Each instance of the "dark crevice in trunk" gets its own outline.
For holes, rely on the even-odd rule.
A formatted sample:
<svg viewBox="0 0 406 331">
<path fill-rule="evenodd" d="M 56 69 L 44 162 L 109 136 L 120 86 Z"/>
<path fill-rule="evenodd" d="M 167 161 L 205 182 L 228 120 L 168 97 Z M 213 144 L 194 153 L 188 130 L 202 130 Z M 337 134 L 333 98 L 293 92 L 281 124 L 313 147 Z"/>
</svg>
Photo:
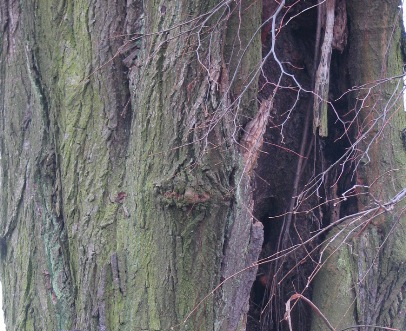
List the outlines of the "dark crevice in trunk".
<svg viewBox="0 0 406 331">
<path fill-rule="evenodd" d="M 325 233 L 305 244 L 300 245 L 337 218 L 354 213 L 357 203 L 356 198 L 350 197 L 338 204 L 336 199 L 354 185 L 353 165 L 343 157 L 354 140 L 355 134 L 353 122 L 354 114 L 349 111 L 347 96 L 342 96 L 349 87 L 347 76 L 347 55 L 345 49 L 343 53 L 334 50 L 332 57 L 330 72 L 330 88 L 328 118 L 329 134 L 326 138 L 314 137 L 312 131 L 313 95 L 299 90 L 291 78 L 284 74 L 275 100 L 264 139 L 263 152 L 260 156 L 255 170 L 254 215 L 264 226 L 264 241 L 260 259 L 261 263 L 251 292 L 247 331 L 264 331 L 289 330 L 288 324 L 284 322 L 285 304 L 293 294 L 299 293 L 312 300 L 312 283 L 308 280 L 317 267 L 318 255 Z M 301 2 L 287 1 L 283 21 L 289 23 L 278 31 L 275 48 L 276 55 L 284 59 L 284 70 L 295 77 L 303 89 L 313 90 L 313 62 L 317 24 L 317 8 L 312 8 L 318 1 L 305 3 Z M 260 79 L 259 100 L 265 100 L 275 87 L 281 73 L 276 60 L 270 57 L 264 65 L 264 74 Z M 297 196 L 310 187 L 317 175 L 325 171 L 325 177 L 319 190 L 307 195 L 294 210 L 289 228 L 285 228 L 292 197 L 296 194 L 292 192 L 295 176 L 299 176 Z M 304 302 L 298 300 L 291 313 L 292 326 L 295 331 L 311 330 L 311 308 Z M 263 54 L 267 55 L 271 46 L 270 27 L 267 23 L 262 30 Z M 274 11 L 273 4 L 263 3 L 264 22 Z M 289 254 L 276 259 L 278 252 L 299 245 Z M 305 140 L 304 155 L 300 155 L 301 141 Z M 304 131 L 304 123 L 310 124 L 306 137 Z M 298 159 L 303 157 L 301 169 L 297 169 Z M 305 122 L 309 112 L 310 120 Z"/>
</svg>

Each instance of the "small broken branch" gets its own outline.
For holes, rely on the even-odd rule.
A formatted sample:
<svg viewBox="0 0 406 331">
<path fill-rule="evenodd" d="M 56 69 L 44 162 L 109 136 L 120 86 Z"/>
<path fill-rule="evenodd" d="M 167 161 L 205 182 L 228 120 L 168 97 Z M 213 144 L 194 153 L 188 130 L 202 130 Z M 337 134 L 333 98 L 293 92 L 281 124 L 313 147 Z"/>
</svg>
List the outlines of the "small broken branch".
<svg viewBox="0 0 406 331">
<path fill-rule="evenodd" d="M 328 102 L 330 66 L 334 31 L 335 9 L 335 0 L 326 0 L 325 7 L 326 17 L 324 39 L 321 48 L 320 62 L 316 72 L 314 94 L 314 114 L 313 129 L 315 135 L 318 131 L 319 136 L 325 137 L 328 135 L 327 118 L 327 106 Z M 319 20 L 318 25 L 322 24 Z M 322 4 L 318 5 L 322 7 Z M 320 20 L 321 15 L 319 15 Z"/>
</svg>

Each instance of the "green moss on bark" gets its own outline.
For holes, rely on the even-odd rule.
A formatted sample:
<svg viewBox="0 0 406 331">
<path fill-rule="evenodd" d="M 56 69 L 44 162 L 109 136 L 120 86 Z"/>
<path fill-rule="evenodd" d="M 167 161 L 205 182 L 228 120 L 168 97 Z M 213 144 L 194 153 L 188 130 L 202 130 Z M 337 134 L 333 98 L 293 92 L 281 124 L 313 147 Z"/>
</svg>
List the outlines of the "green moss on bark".
<svg viewBox="0 0 406 331">
<path fill-rule="evenodd" d="M 402 65 L 400 49 L 400 24 L 397 0 L 383 2 L 377 1 L 365 1 L 347 2 L 350 26 L 348 71 L 351 86 L 365 86 L 352 95 L 351 106 L 356 108 L 359 122 L 365 124 L 359 127 L 359 134 L 364 133 L 365 137 L 360 144 L 360 149 L 368 151 L 363 157 L 357 169 L 357 183 L 366 189 L 358 204 L 359 210 L 366 210 L 375 205 L 376 201 L 388 202 L 406 185 L 405 176 L 398 170 L 406 167 L 406 157 L 400 137 L 400 132 L 405 126 L 405 117 L 403 112 L 402 87 L 403 83 L 399 77 L 402 72 Z M 406 279 L 404 275 L 405 251 L 404 215 L 400 210 L 405 207 L 403 201 L 395 207 L 394 212 L 388 212 L 376 217 L 361 219 L 363 225 L 353 234 L 352 253 L 353 264 L 349 264 L 351 257 L 342 254 L 349 249 L 344 247 L 336 253 L 337 257 L 321 271 L 315 283 L 315 303 L 326 307 L 324 312 L 328 319 L 335 321 L 339 307 L 347 306 L 349 315 L 355 318 L 354 323 L 350 320 L 341 327 L 346 327 L 353 323 L 365 325 L 374 325 L 404 329 L 405 325 L 405 316 L 399 313 L 404 304 L 401 292 Z M 337 277 L 343 277 L 347 295 L 342 295 L 336 299 L 330 297 L 331 291 L 327 289 L 328 281 L 340 283 Z M 342 261 L 347 261 L 339 272 L 328 269 Z M 320 329 L 319 322 L 315 322 L 311 331 Z M 352 303 L 348 301 L 350 293 L 353 298 Z M 348 276 L 348 272 L 352 275 L 352 281 Z M 363 100 L 361 108 L 359 100 Z M 371 21 L 370 16 L 376 19 Z"/>
</svg>

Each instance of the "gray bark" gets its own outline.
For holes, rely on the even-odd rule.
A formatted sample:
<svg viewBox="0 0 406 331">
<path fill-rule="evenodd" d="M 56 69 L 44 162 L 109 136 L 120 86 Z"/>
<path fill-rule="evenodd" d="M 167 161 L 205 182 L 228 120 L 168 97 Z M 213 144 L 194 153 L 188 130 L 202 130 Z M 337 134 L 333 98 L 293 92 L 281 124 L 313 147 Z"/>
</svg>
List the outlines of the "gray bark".
<svg viewBox="0 0 406 331">
<path fill-rule="evenodd" d="M 272 124 L 285 117 L 296 98 L 294 76 L 309 86 L 313 51 L 284 30 L 310 36 L 318 23 L 308 23 L 306 32 L 294 28 L 306 19 L 295 21 L 295 1 L 284 1 L 273 21 L 266 22 L 262 30 L 262 42 L 273 32 L 272 49 L 281 62 L 277 63 L 260 43 L 261 3 L 249 1 L 140 1 L 112 0 L 72 1 L 29 1 L 5 0 L 0 3 L 0 276 L 2 283 L 7 330 L 213 330 L 224 331 L 245 330 L 251 288 L 257 272 L 256 262 L 263 246 L 263 224 L 270 222 L 268 213 L 261 221 L 256 220 L 261 204 L 293 205 L 299 200 L 291 187 L 296 182 L 300 189 L 322 166 L 311 157 L 297 170 L 297 152 L 281 156 L 279 147 L 298 152 L 301 143 L 306 104 L 315 96 L 307 91 L 297 92 L 299 113 L 295 108 L 285 128 L 286 140 L 269 139 Z M 356 149 L 368 154 L 355 154 L 357 194 L 356 212 L 374 210 L 358 220 L 348 217 L 328 231 L 328 241 L 341 232 L 322 253 L 323 266 L 311 286 L 314 294 L 310 299 L 337 330 L 352 325 L 375 325 L 406 329 L 404 300 L 405 266 L 404 200 L 391 206 L 390 200 L 406 186 L 404 171 L 406 159 L 402 138 L 406 125 L 400 94 L 402 67 L 397 0 L 348 1 L 348 46 L 340 45 L 346 69 L 326 85 L 339 90 L 346 86 L 365 86 L 345 95 L 350 108 L 356 109 L 358 133 L 366 135 Z M 314 196 L 304 202 L 280 235 L 274 225 L 270 238 L 285 238 L 282 244 L 306 241 L 315 230 L 305 209 L 315 210 L 310 204 L 320 203 Z M 283 274 L 278 274 L 280 294 L 278 313 L 296 284 Z M 280 262 L 281 270 L 296 270 L 296 264 L 310 254 L 304 244 L 293 259 Z M 327 326 L 316 312 L 312 321 L 306 315 L 302 329 L 325 330 Z M 269 85 L 257 86 L 263 79 L 282 84 L 273 97 Z M 346 41 L 347 12 L 338 15 L 343 37 Z M 264 13 L 272 15 L 280 2 L 264 5 Z M 268 154 L 262 153 L 262 141 L 276 143 Z M 276 315 L 277 329 L 284 329 L 283 314 Z M 326 190 L 325 200 L 335 198 L 338 191 Z M 295 327 L 301 324 L 301 313 L 293 316 Z M 260 176 L 265 177 L 267 188 L 262 191 Z M 264 76 L 260 80 L 258 67 L 262 66 Z M 281 68 L 287 69 L 278 81 Z M 337 221 L 339 212 L 330 221 Z"/>
<path fill-rule="evenodd" d="M 9 330 L 167 330 L 172 329 L 206 330 L 223 329 L 234 330 L 243 322 L 247 309 L 249 290 L 255 277 L 255 267 L 230 279 L 224 287 L 204 299 L 224 278 L 256 261 L 262 241 L 260 224 L 255 225 L 249 211 L 251 195 L 250 178 L 243 170 L 244 166 L 238 146 L 232 138 L 237 124 L 243 124 L 241 115 L 255 114 L 255 104 L 256 84 L 252 84 L 237 107 L 231 104 L 231 97 L 238 94 L 236 81 L 253 78 L 252 69 L 260 61 L 259 38 L 250 39 L 259 23 L 260 13 L 256 5 L 237 7 L 230 3 L 180 1 L 175 3 L 110 1 L 72 2 L 45 1 L 22 3 L 10 0 L 1 3 L 1 190 L 1 277 L 4 287 L 6 322 Z M 255 47 L 236 58 L 223 49 L 232 45 L 244 49 L 249 41 Z M 239 24 L 239 38 L 235 38 L 235 24 Z M 241 11 L 245 11 L 243 22 L 238 20 Z"/>
<path fill-rule="evenodd" d="M 315 284 L 315 302 L 337 329 L 357 324 L 359 330 L 376 330 L 377 326 L 395 328 L 402 330 L 406 329 L 404 290 L 406 279 L 405 260 L 406 262 L 404 200 L 386 211 L 378 205 L 390 202 L 406 185 L 404 173 L 406 162 L 405 150 L 402 146 L 401 133 L 406 124 L 406 117 L 403 110 L 402 83 L 398 77 L 402 72 L 402 62 L 400 49 L 401 19 L 397 0 L 380 2 L 360 1 L 348 1 L 348 14 L 352 27 L 349 40 L 349 77 L 351 86 L 364 86 L 351 95 L 352 105 L 359 113 L 359 135 L 365 135 L 359 145 L 360 149 L 356 178 L 359 212 L 377 208 L 363 217 L 349 219 L 331 233 L 329 237 L 342 233 L 326 251 L 324 256 L 326 265 L 318 274 Z M 326 326 L 316 314 L 311 330 L 325 330 Z M 328 284 L 337 284 L 341 286 L 333 288 Z"/>
</svg>

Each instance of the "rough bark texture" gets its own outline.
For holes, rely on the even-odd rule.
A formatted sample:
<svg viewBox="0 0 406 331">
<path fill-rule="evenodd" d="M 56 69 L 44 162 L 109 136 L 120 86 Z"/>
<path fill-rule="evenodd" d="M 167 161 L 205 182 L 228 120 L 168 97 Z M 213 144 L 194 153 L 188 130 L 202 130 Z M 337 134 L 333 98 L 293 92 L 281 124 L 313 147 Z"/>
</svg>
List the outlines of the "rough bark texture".
<svg viewBox="0 0 406 331">
<path fill-rule="evenodd" d="M 32 1 L 5 0 L 0 5 L 0 276 L 3 286 L 5 314 L 8 330 L 156 330 L 209 330 L 224 331 L 290 330 L 283 320 L 286 301 L 297 291 L 313 302 L 337 330 L 358 324 L 406 329 L 404 285 L 406 281 L 405 202 L 384 205 L 406 186 L 405 121 L 401 100 L 402 75 L 398 0 L 336 0 L 334 27 L 325 32 L 325 18 L 317 8 L 323 1 L 150 0 Z M 326 81 L 318 100 L 323 100 L 323 138 L 312 135 L 315 77 L 322 55 L 323 35 L 328 35 Z M 291 307 L 291 320 L 294 331 L 326 330 L 326 323 L 301 300 Z M 257 275 L 257 257 L 266 258 Z M 342 198 L 356 184 L 353 198 Z M 373 326 L 358 326 L 362 330 L 374 330 Z M 292 252 L 281 257 L 280 251 Z M 363 217 L 350 216 L 365 212 Z"/>
<path fill-rule="evenodd" d="M 4 285 L 4 305 L 8 330 L 164 330 L 177 329 L 200 330 L 234 330 L 243 324 L 248 307 L 249 290 L 255 277 L 255 267 L 231 279 L 219 291 L 203 300 L 222 280 L 256 261 L 262 242 L 262 226 L 254 223 L 251 214 L 251 188 L 234 134 L 256 110 L 256 83 L 252 85 L 234 105 L 244 80 L 257 80 L 252 70 L 260 61 L 259 37 L 251 39 L 260 21 L 260 11 L 257 4 L 205 1 L 178 1 L 172 4 L 161 1 L 94 1 L 88 2 L 43 1 L 21 2 L 11 0 L 1 2 L 1 105 L 1 278 Z"/>
<path fill-rule="evenodd" d="M 406 160 L 405 150 L 402 146 L 401 133 L 406 125 L 406 117 L 403 109 L 402 84 L 396 77 L 402 73 L 402 65 L 400 41 L 401 23 L 397 0 L 376 2 L 366 1 L 349 1 L 347 7 L 350 26 L 348 60 L 348 78 L 351 86 L 363 86 L 363 89 L 350 93 L 350 104 L 359 112 L 358 123 L 358 137 L 365 134 L 360 145 L 360 153 L 355 175 L 359 186 L 358 211 L 367 210 L 390 200 L 406 186 L 405 174 Z M 404 292 L 406 281 L 406 272 L 405 267 L 406 255 L 404 201 L 393 210 L 386 212 L 382 209 L 358 219 L 352 218 L 330 234 L 330 239 L 342 229 L 342 233 L 326 251 L 323 257 L 328 258 L 325 267 L 319 272 L 314 286 L 315 290 L 314 302 L 326 315 L 334 327 L 339 329 L 353 325 L 361 325 L 358 330 L 375 330 L 375 326 L 392 327 L 403 331 L 406 327 Z M 325 330 L 326 326 L 316 314 L 311 330 Z M 335 289 L 329 284 L 340 284 Z"/>
</svg>

